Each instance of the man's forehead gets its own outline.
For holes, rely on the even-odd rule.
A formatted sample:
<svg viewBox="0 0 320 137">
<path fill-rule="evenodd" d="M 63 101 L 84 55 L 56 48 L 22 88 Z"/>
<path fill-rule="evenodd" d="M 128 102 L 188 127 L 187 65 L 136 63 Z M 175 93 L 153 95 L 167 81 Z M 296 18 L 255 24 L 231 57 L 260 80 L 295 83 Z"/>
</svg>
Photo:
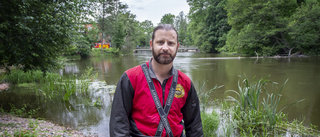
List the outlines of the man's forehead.
<svg viewBox="0 0 320 137">
<path fill-rule="evenodd" d="M 176 32 L 172 29 L 168 30 L 162 29 L 160 29 L 155 32 L 155 37 L 167 36 L 171 37 L 176 38 L 177 36 Z"/>
</svg>

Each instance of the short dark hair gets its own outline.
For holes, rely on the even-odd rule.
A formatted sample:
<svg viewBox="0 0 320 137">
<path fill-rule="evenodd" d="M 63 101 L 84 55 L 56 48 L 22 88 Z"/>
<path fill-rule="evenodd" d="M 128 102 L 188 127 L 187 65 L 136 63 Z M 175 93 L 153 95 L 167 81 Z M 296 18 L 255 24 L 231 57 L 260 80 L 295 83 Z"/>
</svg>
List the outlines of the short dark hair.
<svg viewBox="0 0 320 137">
<path fill-rule="evenodd" d="M 160 24 L 155 28 L 154 29 L 152 35 L 152 43 L 153 43 L 155 36 L 155 32 L 160 29 L 168 31 L 170 30 L 174 30 L 176 32 L 177 36 L 177 43 L 179 43 L 178 38 L 178 34 L 176 30 L 173 26 L 174 25 L 168 24 Z"/>
</svg>

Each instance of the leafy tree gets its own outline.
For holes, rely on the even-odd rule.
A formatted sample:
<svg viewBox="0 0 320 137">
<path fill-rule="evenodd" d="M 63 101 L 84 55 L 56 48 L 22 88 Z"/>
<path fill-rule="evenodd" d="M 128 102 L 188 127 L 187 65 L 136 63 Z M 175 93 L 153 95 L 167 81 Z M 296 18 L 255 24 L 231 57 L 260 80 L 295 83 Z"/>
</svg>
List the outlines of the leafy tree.
<svg viewBox="0 0 320 137">
<path fill-rule="evenodd" d="M 292 40 L 294 45 L 298 45 L 295 47 L 300 51 L 306 54 L 315 55 L 319 55 L 320 51 L 320 27 L 319 29 L 320 23 L 320 2 L 319 2 L 315 0 L 307 0 L 306 2 L 301 4 L 301 7 L 297 8 L 296 12 L 294 13 L 290 19 L 290 23 L 288 25 L 289 31 L 289 36 L 290 36 Z"/>
<path fill-rule="evenodd" d="M 72 51 L 76 53 L 73 54 L 78 54 L 83 58 L 87 57 L 90 55 L 91 49 L 97 41 L 99 41 L 99 30 L 96 23 L 92 21 L 91 23 L 83 25 L 80 29 L 82 33 L 77 37 L 75 39 L 72 43 L 72 47 L 76 47 L 76 50 Z"/>
<path fill-rule="evenodd" d="M 160 24 L 172 24 L 173 26 L 174 23 L 175 15 L 174 15 L 170 13 L 169 14 L 165 14 L 161 19 Z"/>
<path fill-rule="evenodd" d="M 28 1 L 2 1 L 0 4 L 0 14 L 1 18 L 0 25 L 0 66 L 7 68 L 11 66 L 21 66 L 24 71 L 35 69 L 40 69 L 45 72 L 57 67 L 58 63 L 56 62 L 58 57 L 67 49 L 77 32 L 78 23 L 86 19 L 82 18 L 89 14 L 90 3 L 74 1 L 59 1 L 45 0 L 41 1 L 37 0 Z"/>
<path fill-rule="evenodd" d="M 140 26 L 139 28 L 139 23 L 136 19 L 135 21 L 136 15 L 130 13 L 130 11 L 123 11 L 125 12 L 121 14 L 121 22 L 123 22 L 124 26 L 123 31 L 124 29 L 125 37 L 125 49 L 122 50 L 127 53 L 128 53 L 133 51 L 133 47 L 135 47 L 139 42 L 139 32 Z"/>
<path fill-rule="evenodd" d="M 240 52 L 252 55 L 258 53 L 261 55 L 273 55 L 277 53 L 286 53 L 290 55 L 291 51 L 295 48 L 296 45 L 292 44 L 292 41 L 288 35 L 288 28 L 287 30 L 288 19 L 295 11 L 298 5 L 295 0 L 270 0 L 266 1 L 262 0 L 250 1 L 240 0 L 228 0 L 227 6 L 228 16 L 228 22 L 232 27 L 232 32 L 231 30 L 227 37 L 226 47 L 231 49 L 235 49 Z"/>
<path fill-rule="evenodd" d="M 188 30 L 192 33 L 191 34 L 192 41 L 194 45 L 200 47 L 201 50 L 207 52 L 217 52 L 217 50 L 225 45 L 225 37 L 226 33 L 232 28 L 228 25 L 227 20 L 227 13 L 225 9 L 224 8 L 226 5 L 227 0 L 188 0 L 188 4 L 190 5 L 190 11 L 189 15 L 190 21 Z"/>
<path fill-rule="evenodd" d="M 139 22 L 140 29 L 137 30 L 140 31 L 139 44 L 139 45 L 148 46 L 149 46 L 149 42 L 151 39 L 152 32 L 154 27 L 152 22 L 150 20 L 146 20 L 144 21 L 140 23 Z"/>
<path fill-rule="evenodd" d="M 99 21 L 100 28 L 102 28 L 102 23 L 104 26 L 103 34 L 108 37 L 110 36 L 112 45 L 114 45 L 118 50 L 122 49 L 124 44 L 131 45 L 133 44 L 128 44 L 128 42 L 130 43 L 133 38 L 131 38 L 131 36 L 135 36 L 136 28 L 138 26 L 138 22 L 134 19 L 137 18 L 127 10 L 128 6 L 125 4 L 123 4 L 117 0 L 107 0 L 107 4 L 105 5 L 109 5 L 110 8 L 105 8 L 105 13 L 107 17 L 104 20 L 102 16 L 101 15 L 98 19 L 98 23 Z M 126 50 L 129 47 L 125 47 Z M 124 40 L 127 39 L 127 41 Z"/>
<path fill-rule="evenodd" d="M 90 54 L 91 50 L 89 42 L 84 38 L 86 37 L 80 36 L 78 40 L 77 39 L 75 43 L 77 46 L 78 52 L 82 59 L 83 58 L 88 57 Z"/>
<path fill-rule="evenodd" d="M 99 42 L 99 29 L 97 25 L 94 21 L 93 21 L 89 23 L 93 26 L 87 27 L 83 27 L 84 31 L 83 35 L 88 42 L 89 42 L 90 46 L 89 45 L 90 49 L 98 40 Z"/>
<path fill-rule="evenodd" d="M 182 10 L 177 17 L 176 15 L 175 24 L 176 25 L 174 25 L 177 31 L 178 31 L 179 37 L 179 43 L 183 45 L 186 45 L 187 41 L 187 20 L 186 16 L 183 12 Z"/>
</svg>

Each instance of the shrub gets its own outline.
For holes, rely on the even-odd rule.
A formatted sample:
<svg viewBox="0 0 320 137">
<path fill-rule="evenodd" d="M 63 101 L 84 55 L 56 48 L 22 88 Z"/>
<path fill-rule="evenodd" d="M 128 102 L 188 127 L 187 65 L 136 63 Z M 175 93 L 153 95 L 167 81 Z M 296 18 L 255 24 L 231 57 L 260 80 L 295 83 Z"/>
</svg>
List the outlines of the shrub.
<svg viewBox="0 0 320 137">
<path fill-rule="evenodd" d="M 206 137 L 214 136 L 217 129 L 218 129 L 219 125 L 219 114 L 217 112 L 213 111 L 212 112 L 211 114 L 210 114 L 202 112 L 201 115 L 202 122 L 204 135 Z"/>
</svg>

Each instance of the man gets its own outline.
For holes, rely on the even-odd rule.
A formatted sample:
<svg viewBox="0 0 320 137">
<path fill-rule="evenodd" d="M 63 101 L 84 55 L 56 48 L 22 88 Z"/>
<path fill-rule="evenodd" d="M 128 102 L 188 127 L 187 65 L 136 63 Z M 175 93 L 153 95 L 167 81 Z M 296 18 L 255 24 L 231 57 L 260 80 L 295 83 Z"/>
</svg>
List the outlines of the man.
<svg viewBox="0 0 320 137">
<path fill-rule="evenodd" d="M 180 71 L 173 67 L 173 61 L 177 53 L 179 45 L 177 32 L 173 26 L 168 24 L 164 24 L 158 26 L 154 29 L 150 43 L 150 46 L 154 57 L 144 64 L 135 67 L 128 70 L 121 76 L 116 89 L 112 106 L 110 121 L 110 137 L 139 136 L 162 136 L 177 137 L 184 136 L 183 129 L 185 129 L 186 136 L 195 137 L 199 137 L 203 136 L 202 124 L 200 115 L 199 102 L 195 89 L 189 77 Z"/>
</svg>

